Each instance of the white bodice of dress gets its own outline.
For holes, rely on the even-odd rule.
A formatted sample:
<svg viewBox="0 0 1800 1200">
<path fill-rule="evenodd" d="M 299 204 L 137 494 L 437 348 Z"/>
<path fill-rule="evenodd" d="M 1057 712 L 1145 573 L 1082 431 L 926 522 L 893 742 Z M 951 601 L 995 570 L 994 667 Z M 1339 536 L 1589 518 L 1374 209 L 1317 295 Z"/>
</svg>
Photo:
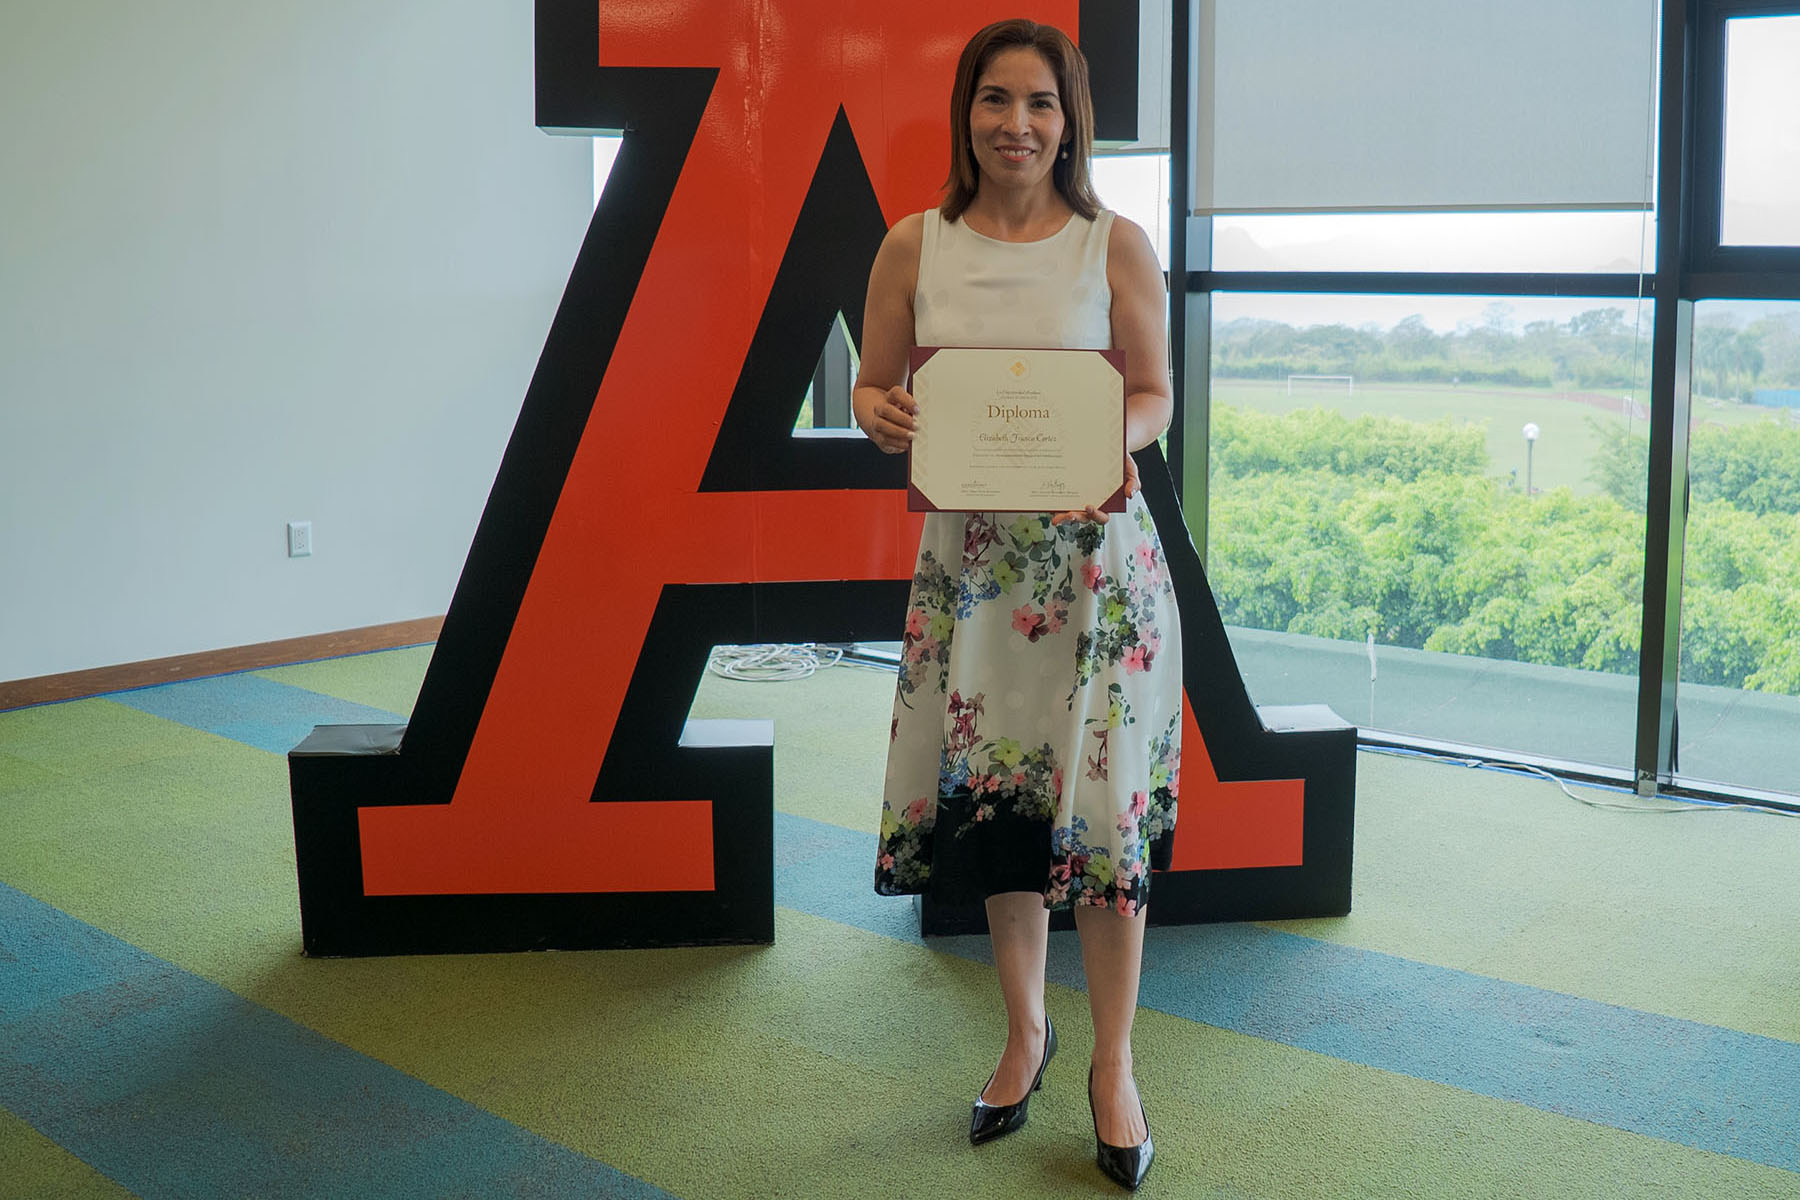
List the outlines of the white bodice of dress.
<svg viewBox="0 0 1800 1200">
<path fill-rule="evenodd" d="M 922 346 L 1054 347 L 1081 349 L 1111 349 L 1110 292 L 1106 276 L 1107 248 L 1114 213 L 1103 209 L 1093 221 L 1074 214 L 1059 232 L 1034 242 L 1004 242 L 976 233 L 961 220 L 947 223 L 936 209 L 925 211 L 917 287 L 914 294 L 915 344 Z"/>
</svg>

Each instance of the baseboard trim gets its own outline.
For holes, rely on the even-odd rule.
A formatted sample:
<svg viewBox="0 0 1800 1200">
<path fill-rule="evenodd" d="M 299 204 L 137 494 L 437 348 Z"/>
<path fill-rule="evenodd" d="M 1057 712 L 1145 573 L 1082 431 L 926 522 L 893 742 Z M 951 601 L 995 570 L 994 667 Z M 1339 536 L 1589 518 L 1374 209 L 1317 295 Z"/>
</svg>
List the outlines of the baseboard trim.
<svg viewBox="0 0 1800 1200">
<path fill-rule="evenodd" d="M 437 641 L 445 618 L 438 616 L 119 665 L 11 681 L 0 681 L 0 711 L 27 706 L 83 698 L 111 692 L 239 671 L 259 669 Z"/>
</svg>

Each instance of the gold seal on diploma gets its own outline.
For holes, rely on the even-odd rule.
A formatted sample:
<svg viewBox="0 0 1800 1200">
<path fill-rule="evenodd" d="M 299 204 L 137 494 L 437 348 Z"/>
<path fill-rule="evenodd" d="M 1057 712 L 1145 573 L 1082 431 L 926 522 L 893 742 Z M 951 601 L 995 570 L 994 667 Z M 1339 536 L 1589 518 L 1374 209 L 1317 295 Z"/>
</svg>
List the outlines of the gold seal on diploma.
<svg viewBox="0 0 1800 1200">
<path fill-rule="evenodd" d="M 919 406 L 919 421 L 910 453 L 908 507 L 916 511 L 1068 511 L 1094 506 L 1106 511 L 1124 510 L 1124 359 L 1121 351 L 1109 350 L 923 347 L 913 350 L 911 391 Z"/>
</svg>

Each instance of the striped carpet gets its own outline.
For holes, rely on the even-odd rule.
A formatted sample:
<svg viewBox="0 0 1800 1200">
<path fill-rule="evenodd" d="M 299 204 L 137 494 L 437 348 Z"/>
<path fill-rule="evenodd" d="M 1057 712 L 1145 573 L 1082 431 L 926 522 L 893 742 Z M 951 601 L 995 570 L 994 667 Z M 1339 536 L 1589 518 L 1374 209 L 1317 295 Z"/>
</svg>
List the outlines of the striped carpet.
<svg viewBox="0 0 1800 1200">
<path fill-rule="evenodd" d="M 883 673 L 844 665 L 792 684 L 704 683 L 694 715 L 776 719 L 777 942 L 774 947 L 310 961 L 300 955 L 284 752 L 317 722 L 390 721 L 410 708 L 430 652 L 419 648 L 196 681 L 0 715 L 0 1196 L 939 1197 L 1088 1196 L 1116 1191 L 1094 1171 L 1081 1059 L 1091 1036 L 1073 935 L 1053 937 L 1049 1006 L 1065 1042 L 1022 1133 L 975 1152 L 965 1142 L 968 1102 L 991 1066 L 1002 1034 L 985 938 L 920 940 L 909 902 L 876 897 L 868 886 L 890 683 Z M 1800 1197 L 1800 821 L 1735 811 L 1652 817 L 1586 808 L 1543 781 L 1366 753 L 1360 760 L 1355 914 L 1340 920 L 1150 930 L 1136 1051 L 1159 1161 L 1143 1194 L 1174 1197 Z"/>
</svg>

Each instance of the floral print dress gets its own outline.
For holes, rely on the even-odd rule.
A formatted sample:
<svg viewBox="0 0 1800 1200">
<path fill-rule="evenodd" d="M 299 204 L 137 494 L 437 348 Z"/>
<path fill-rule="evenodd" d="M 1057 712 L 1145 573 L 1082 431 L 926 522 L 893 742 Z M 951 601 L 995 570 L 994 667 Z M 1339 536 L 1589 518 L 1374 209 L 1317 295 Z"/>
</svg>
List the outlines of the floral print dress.
<svg viewBox="0 0 1800 1200">
<path fill-rule="evenodd" d="M 955 902 L 1007 891 L 1041 891 L 1049 908 L 1102 904 L 1130 916 L 1146 902 L 1150 869 L 1167 865 L 1179 791 L 1181 668 L 1178 615 L 1160 541 L 1141 495 L 1105 524 L 1077 521 L 1055 525 L 1042 513 L 933 513 L 926 518 L 906 612 L 874 883 L 882 895 L 925 892 Z M 1104 255 L 1112 213 L 1090 222 L 1078 216 L 1053 237 L 1027 244 L 994 241 L 927 211 L 915 305 L 916 344 L 1108 348 L 1112 343 Z"/>
</svg>

